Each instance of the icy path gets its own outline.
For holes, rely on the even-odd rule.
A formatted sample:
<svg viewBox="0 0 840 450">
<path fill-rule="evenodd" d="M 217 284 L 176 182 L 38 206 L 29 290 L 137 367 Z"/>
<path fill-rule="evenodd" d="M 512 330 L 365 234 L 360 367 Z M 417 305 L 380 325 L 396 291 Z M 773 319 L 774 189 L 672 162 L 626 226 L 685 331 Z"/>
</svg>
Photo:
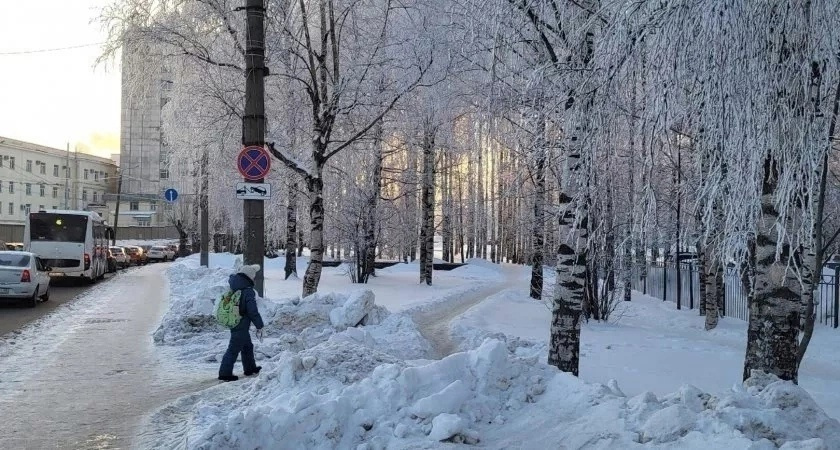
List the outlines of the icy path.
<svg viewBox="0 0 840 450">
<path fill-rule="evenodd" d="M 434 305 L 430 309 L 421 311 L 414 314 L 414 319 L 422 336 L 429 341 L 439 358 L 443 358 L 457 352 L 459 347 L 452 339 L 450 328 L 450 323 L 471 308 L 486 299 L 510 287 L 514 283 L 521 280 L 520 266 L 514 266 L 500 265 L 501 269 L 504 273 L 504 280 L 472 292 L 468 292 L 462 297 Z"/>
<path fill-rule="evenodd" d="M 145 415 L 177 397 L 215 383 L 209 376 L 182 371 L 172 365 L 153 348 L 151 334 L 157 325 L 166 305 L 168 288 L 163 272 L 168 265 L 155 265 L 125 273 L 91 290 L 90 294 L 75 301 L 74 307 L 57 310 L 54 315 L 21 332 L 12 350 L 0 357 L 0 407 L 3 431 L 0 435 L 0 448 L 127 448 Z"/>
</svg>

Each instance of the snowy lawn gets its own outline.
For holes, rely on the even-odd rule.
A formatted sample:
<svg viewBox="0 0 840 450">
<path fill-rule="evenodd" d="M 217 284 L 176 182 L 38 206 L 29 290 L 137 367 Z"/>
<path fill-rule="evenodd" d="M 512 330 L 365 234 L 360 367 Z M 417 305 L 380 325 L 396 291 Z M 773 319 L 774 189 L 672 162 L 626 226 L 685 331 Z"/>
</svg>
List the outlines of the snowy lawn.
<svg viewBox="0 0 840 450">
<path fill-rule="evenodd" d="M 630 304 L 618 325 L 586 325 L 581 380 L 544 364 L 549 311 L 542 303 L 524 299 L 526 269 L 494 266 L 481 261 L 449 273 L 436 272 L 434 289 L 416 284 L 417 266 L 409 265 L 381 271 L 372 284 L 351 286 L 340 269 L 326 269 L 319 294 L 300 300 L 300 280 L 282 281 L 282 259 L 267 261 L 267 294 L 258 304 L 266 322 L 266 342 L 256 343 L 258 363 L 264 367 L 259 376 L 217 386 L 180 399 L 152 416 L 143 447 L 373 449 L 435 448 L 475 445 L 485 448 L 692 448 L 701 449 L 840 448 L 840 423 L 828 417 L 802 388 L 767 376 L 741 384 L 739 358 L 727 359 L 720 349 L 743 347 L 744 326 L 725 319 L 718 330 L 705 337 L 698 316 L 668 310 L 669 305 L 638 298 Z M 213 255 L 211 269 L 199 268 L 194 257 L 174 264 L 169 271 L 171 289 L 170 308 L 155 335 L 156 343 L 178 351 L 185 368 L 204 371 L 213 377 L 228 334 L 212 321 L 212 301 L 223 292 L 235 258 L 230 255 Z M 464 350 L 436 361 L 413 316 L 480 291 L 494 294 L 451 324 Z"/>
<path fill-rule="evenodd" d="M 666 302 L 634 292 L 631 303 L 621 303 L 610 323 L 591 322 L 583 325 L 580 375 L 583 380 L 600 383 L 615 379 L 626 394 L 634 395 L 650 391 L 658 395 L 675 391 L 686 383 L 708 392 L 725 391 L 741 380 L 746 342 L 746 321 L 722 317 L 717 328 L 709 332 L 704 330 L 704 320 L 696 310 L 676 310 L 674 302 Z M 479 341 L 491 333 L 501 333 L 533 342 L 542 361 L 546 361 L 550 319 L 549 303 L 534 301 L 528 297 L 527 286 L 501 292 L 471 309 L 452 325 L 454 332 L 470 344 Z M 840 418 L 840 330 L 818 325 L 800 372 L 800 383 L 831 417 Z"/>
</svg>

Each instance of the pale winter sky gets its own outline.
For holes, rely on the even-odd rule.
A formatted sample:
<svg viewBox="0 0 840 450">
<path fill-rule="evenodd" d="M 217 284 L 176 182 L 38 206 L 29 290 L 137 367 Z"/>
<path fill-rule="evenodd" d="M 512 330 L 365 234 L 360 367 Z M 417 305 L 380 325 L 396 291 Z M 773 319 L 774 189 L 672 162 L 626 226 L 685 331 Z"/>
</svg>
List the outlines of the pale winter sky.
<svg viewBox="0 0 840 450">
<path fill-rule="evenodd" d="M 52 0 L 22 1 L 0 0 L 0 137 L 7 137 L 63 149 L 68 141 L 71 148 L 106 157 L 119 151 L 120 103 L 120 78 L 118 65 L 94 66 L 101 51 L 99 45 L 56 51 L 21 54 L 6 54 L 12 52 L 33 51 L 99 43 L 105 40 L 105 34 L 98 23 L 91 22 L 111 0 Z"/>
</svg>

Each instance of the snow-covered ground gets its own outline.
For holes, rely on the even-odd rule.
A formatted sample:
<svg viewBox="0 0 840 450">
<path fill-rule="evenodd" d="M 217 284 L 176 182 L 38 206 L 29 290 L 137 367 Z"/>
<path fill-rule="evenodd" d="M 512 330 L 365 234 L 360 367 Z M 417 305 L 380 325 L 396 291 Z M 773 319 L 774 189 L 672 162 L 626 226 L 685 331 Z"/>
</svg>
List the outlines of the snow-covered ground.
<svg viewBox="0 0 840 450">
<path fill-rule="evenodd" d="M 618 323 L 584 325 L 581 378 L 572 377 L 544 364 L 549 312 L 545 304 L 527 299 L 524 268 L 502 268 L 478 261 L 451 272 L 435 272 L 435 287 L 417 284 L 417 265 L 401 265 L 381 271 L 369 285 L 351 285 L 342 268 L 325 268 L 318 295 L 300 301 L 300 280 L 283 281 L 282 258 L 266 261 L 266 295 L 271 299 L 257 302 L 267 324 L 265 342 L 256 343 L 258 363 L 264 368 L 258 377 L 219 385 L 183 398 L 152 416 L 142 445 L 199 448 L 444 448 L 458 444 L 497 448 L 777 448 L 840 448 L 840 424 L 822 410 L 837 411 L 838 374 L 834 330 L 819 330 L 803 370 L 803 387 L 813 390 L 820 406 L 800 387 L 768 377 L 739 383 L 745 325 L 727 318 L 710 334 L 702 330 L 702 319 L 690 312 L 673 311 L 671 305 L 640 296 L 620 308 Z M 154 337 L 157 343 L 176 350 L 184 367 L 214 376 L 228 333 L 212 322 L 213 300 L 219 297 L 236 258 L 231 255 L 211 255 L 211 269 L 199 268 L 195 256 L 175 263 L 170 269 L 171 305 Z M 429 311 L 440 311 L 478 292 L 490 295 L 455 319 L 451 327 L 463 351 L 437 360 L 434 340 L 426 341 L 416 319 Z M 299 271 L 302 275 L 306 260 L 299 260 Z"/>
</svg>

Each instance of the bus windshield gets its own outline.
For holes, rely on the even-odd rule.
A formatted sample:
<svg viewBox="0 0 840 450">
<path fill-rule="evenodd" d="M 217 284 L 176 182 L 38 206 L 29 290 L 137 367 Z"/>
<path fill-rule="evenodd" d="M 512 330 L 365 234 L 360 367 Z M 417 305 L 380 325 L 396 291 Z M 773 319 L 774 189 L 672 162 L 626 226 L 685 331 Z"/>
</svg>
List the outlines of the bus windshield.
<svg viewBox="0 0 840 450">
<path fill-rule="evenodd" d="M 43 213 L 32 213 L 30 216 L 30 238 L 32 242 L 39 241 L 64 242 L 85 242 L 86 233 L 87 229 L 88 217 L 81 215 L 65 214 Z"/>
</svg>

